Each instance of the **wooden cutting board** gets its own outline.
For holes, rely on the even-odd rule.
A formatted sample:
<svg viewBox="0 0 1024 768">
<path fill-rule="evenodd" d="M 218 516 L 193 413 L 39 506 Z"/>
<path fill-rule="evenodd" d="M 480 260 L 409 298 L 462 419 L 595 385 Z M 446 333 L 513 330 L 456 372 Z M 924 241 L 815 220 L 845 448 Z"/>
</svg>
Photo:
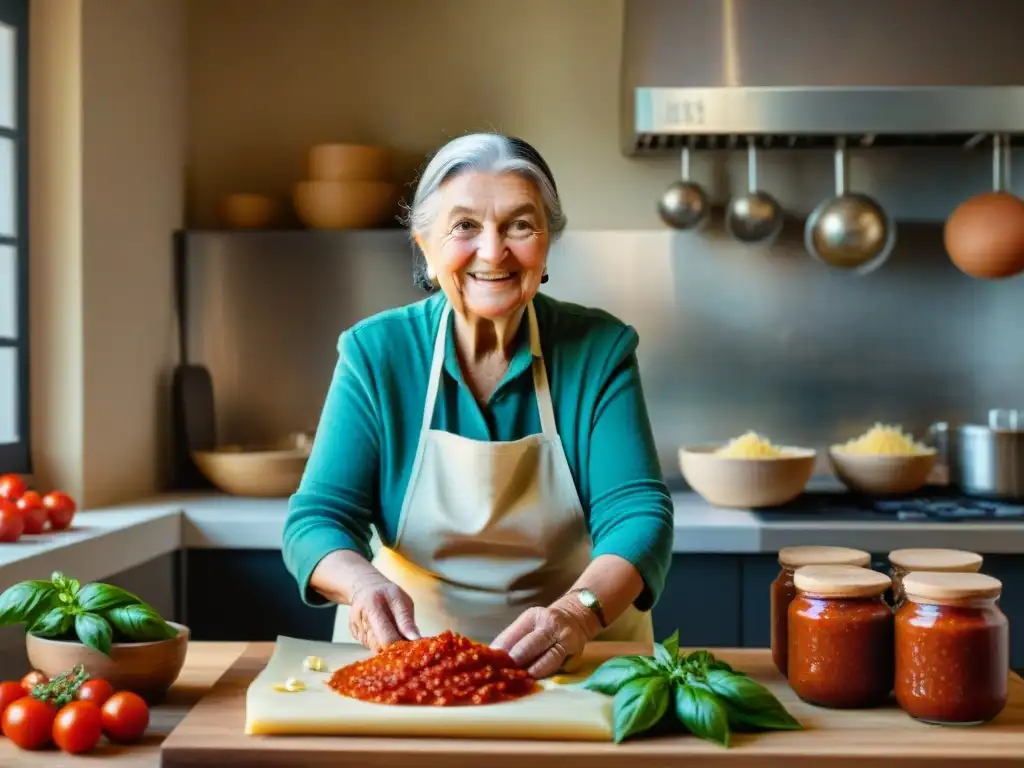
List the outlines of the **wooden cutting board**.
<svg viewBox="0 0 1024 768">
<path fill-rule="evenodd" d="M 171 768 L 190 766 L 288 766 L 345 766 L 373 768 L 521 768 L 531 760 L 560 768 L 676 768 L 785 766 L 789 768 L 841 768 L 873 766 L 912 768 L 962 767 L 967 762 L 971 768 L 1004 767 L 1024 764 L 1024 682 L 1014 674 L 1010 682 L 1011 699 L 1005 711 L 993 722 L 980 727 L 948 728 L 917 723 L 894 706 L 859 711 L 823 710 L 800 701 L 775 669 L 767 649 L 713 649 L 720 657 L 767 685 L 806 729 L 801 731 L 733 735 L 733 746 L 726 749 L 686 735 L 628 741 L 620 745 L 605 742 L 349 736 L 246 735 L 246 690 L 270 660 L 275 644 L 254 643 L 168 737 L 162 747 L 162 765 Z M 608 656 L 636 652 L 634 647 L 599 643 L 588 648 L 588 667 Z"/>
</svg>

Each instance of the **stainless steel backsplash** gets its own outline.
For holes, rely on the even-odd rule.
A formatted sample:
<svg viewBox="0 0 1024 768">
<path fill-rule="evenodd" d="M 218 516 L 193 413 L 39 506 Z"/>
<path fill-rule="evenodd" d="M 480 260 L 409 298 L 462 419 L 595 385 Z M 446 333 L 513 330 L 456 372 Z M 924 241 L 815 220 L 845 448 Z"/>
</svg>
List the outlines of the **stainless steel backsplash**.
<svg viewBox="0 0 1024 768">
<path fill-rule="evenodd" d="M 857 435 L 877 420 L 900 424 L 920 435 L 933 420 L 982 420 L 990 407 L 1021 407 L 1024 376 L 1024 284 L 1021 279 L 993 282 L 971 280 L 953 268 L 943 248 L 941 223 L 958 202 L 989 187 L 991 162 L 987 152 L 865 151 L 853 156 L 851 187 L 874 195 L 900 219 L 897 248 L 889 262 L 866 278 L 837 273 L 809 259 L 802 245 L 802 217 L 832 190 L 831 161 L 827 152 L 764 152 L 760 170 L 761 184 L 779 198 L 792 216 L 781 241 L 771 248 L 745 248 L 720 233 L 720 216 L 703 235 L 665 231 L 569 231 L 553 251 L 546 292 L 554 297 L 602 307 L 638 328 L 644 386 L 664 472 L 670 480 L 678 476 L 677 451 L 679 445 L 722 440 L 756 428 L 775 442 L 819 447 Z M 384 230 L 356 232 L 189 233 L 189 345 L 191 357 L 212 369 L 221 441 L 244 442 L 315 427 L 335 363 L 338 333 L 366 315 L 423 298 L 411 285 L 412 250 L 405 232 Z M 694 169 L 719 200 L 745 182 L 745 164 L 740 153 L 703 157 Z M 652 206 L 661 190 L 650 190 Z"/>
</svg>

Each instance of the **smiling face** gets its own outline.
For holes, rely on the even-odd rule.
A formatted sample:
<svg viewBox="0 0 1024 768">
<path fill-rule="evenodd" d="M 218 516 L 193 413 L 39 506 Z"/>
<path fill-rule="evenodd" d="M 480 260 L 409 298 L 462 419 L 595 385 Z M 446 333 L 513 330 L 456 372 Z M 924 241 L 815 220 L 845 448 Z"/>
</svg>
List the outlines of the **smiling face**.
<svg viewBox="0 0 1024 768">
<path fill-rule="evenodd" d="M 426 258 L 430 273 L 435 276 L 456 310 L 465 315 L 494 321 L 510 317 L 529 303 L 539 288 L 546 264 L 550 240 L 543 203 L 535 183 L 518 174 L 466 172 L 450 179 L 437 191 L 436 214 L 430 230 L 417 240 Z"/>
</svg>

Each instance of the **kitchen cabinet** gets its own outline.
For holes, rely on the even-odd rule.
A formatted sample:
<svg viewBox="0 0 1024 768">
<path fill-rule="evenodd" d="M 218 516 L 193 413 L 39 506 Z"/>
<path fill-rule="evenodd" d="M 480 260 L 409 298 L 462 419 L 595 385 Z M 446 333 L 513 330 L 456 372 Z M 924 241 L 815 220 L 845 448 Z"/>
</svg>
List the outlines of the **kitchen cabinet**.
<svg viewBox="0 0 1024 768">
<path fill-rule="evenodd" d="M 655 639 L 662 640 L 678 628 L 681 646 L 704 648 L 741 646 L 742 616 L 739 599 L 742 582 L 741 559 L 732 556 L 688 554 L 674 556 L 664 591 L 653 612 Z"/>
<path fill-rule="evenodd" d="M 301 601 L 295 582 L 286 569 L 279 550 L 264 550 L 189 549 L 185 552 L 182 608 L 194 639 L 200 641 L 274 641 L 278 635 L 330 641 L 335 611 L 328 608 L 311 608 Z"/>
<path fill-rule="evenodd" d="M 183 554 L 183 613 L 196 641 L 273 641 L 279 634 L 318 640 L 330 640 L 335 611 L 305 606 L 277 550 L 192 549 Z M 705 648 L 726 647 L 768 647 L 770 643 L 769 586 L 779 571 L 775 555 L 677 554 L 673 559 L 665 590 L 653 613 L 655 637 L 662 640 L 678 628 L 681 646 Z M 1024 626 L 1024 555 L 987 555 L 984 570 L 1005 583 L 1001 605 L 1012 627 Z M 1024 670 L 1024 633 L 1011 631 L 1011 666 Z M 873 567 L 884 572 L 887 567 L 884 553 L 873 555 Z"/>
</svg>

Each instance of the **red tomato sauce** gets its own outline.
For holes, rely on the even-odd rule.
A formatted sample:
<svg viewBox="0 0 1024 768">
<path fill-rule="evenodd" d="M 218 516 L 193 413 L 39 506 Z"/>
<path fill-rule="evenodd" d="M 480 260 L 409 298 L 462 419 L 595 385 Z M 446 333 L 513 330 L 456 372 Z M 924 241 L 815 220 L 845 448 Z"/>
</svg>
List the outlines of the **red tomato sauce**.
<svg viewBox="0 0 1024 768">
<path fill-rule="evenodd" d="M 449 631 L 438 635 L 417 640 L 397 642 L 370 658 L 350 664 L 333 672 L 327 684 L 333 690 L 342 695 L 368 702 L 402 705 L 453 706 L 491 704 L 520 698 L 539 690 L 536 680 L 526 671 L 518 667 L 507 652 L 491 648 Z"/>
</svg>

